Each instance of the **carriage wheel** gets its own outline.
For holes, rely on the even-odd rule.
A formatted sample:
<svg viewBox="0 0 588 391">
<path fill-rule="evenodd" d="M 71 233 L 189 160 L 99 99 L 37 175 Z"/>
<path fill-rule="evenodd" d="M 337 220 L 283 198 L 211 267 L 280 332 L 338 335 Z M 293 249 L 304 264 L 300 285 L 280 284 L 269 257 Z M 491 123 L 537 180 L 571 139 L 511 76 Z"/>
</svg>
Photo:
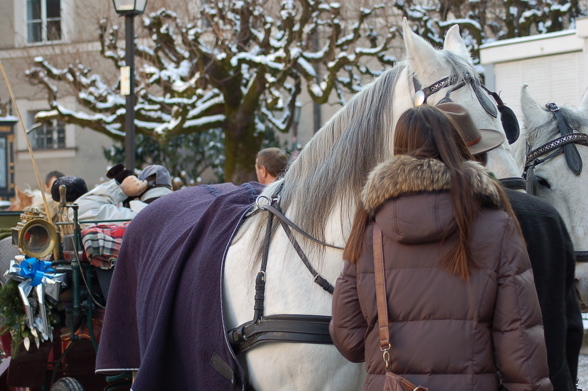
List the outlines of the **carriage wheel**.
<svg viewBox="0 0 588 391">
<path fill-rule="evenodd" d="M 73 378 L 69 377 L 65 377 L 57 380 L 51 387 L 50 391 L 85 391 L 84 387 L 82 386 L 80 382 Z"/>
</svg>

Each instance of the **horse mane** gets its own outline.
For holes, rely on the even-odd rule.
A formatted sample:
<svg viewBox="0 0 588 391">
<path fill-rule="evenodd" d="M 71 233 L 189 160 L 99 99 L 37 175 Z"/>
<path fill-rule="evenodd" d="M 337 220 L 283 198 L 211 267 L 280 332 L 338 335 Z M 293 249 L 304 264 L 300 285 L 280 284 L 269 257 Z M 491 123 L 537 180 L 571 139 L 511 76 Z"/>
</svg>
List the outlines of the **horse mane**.
<svg viewBox="0 0 588 391">
<path fill-rule="evenodd" d="M 283 211 L 303 230 L 319 240 L 325 241 L 325 232 L 327 221 L 338 207 L 343 224 L 339 226 L 344 238 L 349 233 L 344 230 L 350 227 L 356 209 L 360 201 L 360 193 L 370 172 L 376 165 L 392 155 L 394 128 L 393 95 L 401 73 L 406 70 L 411 78 L 412 72 L 405 60 L 384 72 L 351 98 L 345 106 L 338 110 L 304 147 L 295 161 L 291 163 L 282 179 L 268 186 L 264 191 L 263 195 L 270 195 L 283 183 L 280 205 Z M 456 84 L 471 79 L 478 85 L 481 81 L 469 60 L 447 50 L 440 50 L 449 67 L 447 76 L 456 76 Z M 263 237 L 266 218 L 260 218 L 247 223 L 247 229 L 254 225 L 258 237 Z M 323 247 L 305 238 L 300 238 L 311 250 L 322 251 Z M 262 240 L 256 244 L 258 260 L 262 255 Z M 277 231 L 278 224 L 274 224 L 273 233 Z"/>
<path fill-rule="evenodd" d="M 390 147 L 393 122 L 392 108 L 393 92 L 398 80 L 399 75 L 406 66 L 397 66 L 388 70 L 361 90 L 323 126 L 301 152 L 285 173 L 281 205 L 283 210 L 290 213 L 290 218 L 312 236 L 324 240 L 325 223 L 337 204 L 344 211 L 353 211 L 359 200 L 359 194 L 372 168 L 391 154 Z"/>
<path fill-rule="evenodd" d="M 552 140 L 561 135 L 556 117 L 552 115 L 549 121 L 543 125 L 531 128 L 526 127 L 527 134 L 527 138 L 530 144 L 535 148 Z M 570 128 L 578 132 L 587 133 L 580 130 L 583 129 L 588 128 L 588 118 L 585 117 L 585 114 L 569 107 L 560 107 L 560 113 Z M 543 110 L 548 111 L 545 107 Z"/>
</svg>

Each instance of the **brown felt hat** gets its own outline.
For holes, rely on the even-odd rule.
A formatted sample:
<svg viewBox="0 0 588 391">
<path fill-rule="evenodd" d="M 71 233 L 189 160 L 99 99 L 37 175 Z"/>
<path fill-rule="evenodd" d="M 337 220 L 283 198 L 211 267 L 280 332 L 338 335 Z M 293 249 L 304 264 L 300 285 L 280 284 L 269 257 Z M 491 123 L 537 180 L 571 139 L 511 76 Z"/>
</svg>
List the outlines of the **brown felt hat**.
<svg viewBox="0 0 588 391">
<path fill-rule="evenodd" d="M 496 148 L 504 142 L 505 138 L 501 132 L 491 129 L 478 129 L 465 107 L 455 103 L 443 103 L 435 106 L 450 116 L 458 126 L 458 130 L 464 139 L 467 145 L 469 150 L 473 155 L 491 150 Z"/>
</svg>

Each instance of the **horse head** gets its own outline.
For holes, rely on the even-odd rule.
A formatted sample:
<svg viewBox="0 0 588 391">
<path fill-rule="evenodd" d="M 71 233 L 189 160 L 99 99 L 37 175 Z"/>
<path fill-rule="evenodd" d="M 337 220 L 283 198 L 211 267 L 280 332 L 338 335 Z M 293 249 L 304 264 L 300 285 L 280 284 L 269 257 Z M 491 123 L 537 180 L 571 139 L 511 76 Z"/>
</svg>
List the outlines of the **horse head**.
<svg viewBox="0 0 588 391">
<path fill-rule="evenodd" d="M 588 163 L 588 136 L 583 136 L 588 134 L 588 90 L 584 95 L 579 108 L 559 107 L 549 104 L 542 107 L 530 94 L 525 83 L 521 88 L 521 107 L 524 119 L 524 126 L 517 155 L 525 156 L 528 187 L 529 191 L 553 205 L 559 212 L 570 234 L 578 260 L 584 260 L 588 247 L 588 216 L 583 211 L 584 195 L 588 190 L 588 171 L 583 169 L 584 163 Z M 576 268 L 577 287 L 585 303 L 588 298 L 588 262 L 578 262 Z"/>
<path fill-rule="evenodd" d="M 422 38 L 413 32 L 405 19 L 403 23 L 404 36 L 406 47 L 407 62 L 413 76 L 413 80 L 408 80 L 406 89 L 413 93 L 415 104 L 421 103 L 418 90 L 425 91 L 426 103 L 430 105 L 451 101 L 458 103 L 466 107 L 472 118 L 479 128 L 498 130 L 506 136 L 501 117 L 505 115 L 502 108 L 488 90 L 484 87 L 472 61 L 468 50 L 460 34 L 458 25 L 452 26 L 447 32 L 444 42 L 443 50 L 437 50 Z M 489 152 L 487 167 L 499 178 L 520 177 L 520 171 L 512 154 L 509 143 L 505 142 L 500 146 Z M 401 113 L 409 107 L 399 107 L 397 112 Z M 404 102 L 400 99 L 399 104 Z"/>
</svg>

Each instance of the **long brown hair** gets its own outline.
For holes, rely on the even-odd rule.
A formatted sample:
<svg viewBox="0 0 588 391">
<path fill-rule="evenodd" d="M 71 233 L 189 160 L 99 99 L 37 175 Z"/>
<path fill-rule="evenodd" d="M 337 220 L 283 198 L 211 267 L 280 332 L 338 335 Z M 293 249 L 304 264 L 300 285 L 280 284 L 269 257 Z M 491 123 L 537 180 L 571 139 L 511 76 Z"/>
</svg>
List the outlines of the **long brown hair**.
<svg viewBox="0 0 588 391">
<path fill-rule="evenodd" d="M 398 121 L 394 136 L 394 155 L 408 155 L 418 158 L 432 158 L 437 159 L 444 163 L 450 172 L 450 195 L 456 223 L 458 230 L 458 239 L 455 245 L 441 258 L 441 267 L 467 281 L 472 268 L 476 267 L 476 263 L 471 254 L 469 243 L 472 223 L 481 206 L 479 202 L 475 197 L 472 185 L 468 180 L 464 171 L 464 161 L 473 159 L 454 121 L 443 112 L 435 107 L 425 105 L 415 108 L 411 108 L 401 115 Z M 366 227 L 373 216 L 369 216 L 367 212 L 363 207 L 359 206 L 357 210 L 351 233 L 346 245 L 343 257 L 352 262 L 356 262 L 361 254 Z M 512 210 L 504 192 L 498 183 L 495 183 L 503 205 L 506 212 L 513 216 Z"/>
</svg>

